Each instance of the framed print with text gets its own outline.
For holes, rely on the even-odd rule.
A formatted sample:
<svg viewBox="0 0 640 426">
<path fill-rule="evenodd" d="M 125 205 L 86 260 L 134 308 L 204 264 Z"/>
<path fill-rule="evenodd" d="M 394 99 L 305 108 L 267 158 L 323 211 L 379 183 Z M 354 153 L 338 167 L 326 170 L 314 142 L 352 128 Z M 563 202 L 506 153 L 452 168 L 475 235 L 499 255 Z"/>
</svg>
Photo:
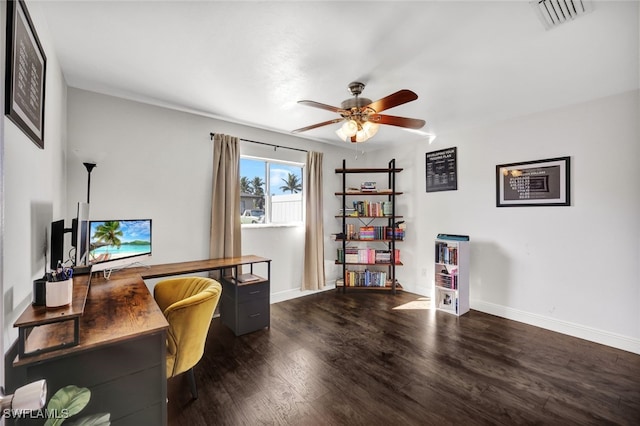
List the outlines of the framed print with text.
<svg viewBox="0 0 640 426">
<path fill-rule="evenodd" d="M 496 207 L 533 206 L 570 206 L 570 157 L 561 157 L 548 159 L 498 165 L 496 167 Z"/>
<path fill-rule="evenodd" d="M 7 34 L 6 57 L 5 106 L 5 113 L 11 121 L 17 125 L 39 148 L 44 149 L 44 108 L 46 69 L 46 57 L 43 50 L 24 2 L 23 1 L 8 0 L 7 5 Z"/>
<path fill-rule="evenodd" d="M 457 147 L 454 147 L 426 153 L 426 192 L 433 192 L 457 190 Z"/>
</svg>

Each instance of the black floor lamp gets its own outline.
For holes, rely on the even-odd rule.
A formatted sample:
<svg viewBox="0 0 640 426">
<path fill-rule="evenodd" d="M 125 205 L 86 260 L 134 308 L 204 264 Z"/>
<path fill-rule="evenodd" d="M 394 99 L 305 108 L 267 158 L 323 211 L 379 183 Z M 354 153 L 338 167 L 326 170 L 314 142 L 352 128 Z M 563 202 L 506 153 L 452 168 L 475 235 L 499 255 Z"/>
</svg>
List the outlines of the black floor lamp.
<svg viewBox="0 0 640 426">
<path fill-rule="evenodd" d="M 91 174 L 92 170 L 96 167 L 96 163 L 83 162 L 85 163 L 83 163 L 88 173 L 87 194 L 87 203 L 90 203 L 90 192 Z"/>
</svg>

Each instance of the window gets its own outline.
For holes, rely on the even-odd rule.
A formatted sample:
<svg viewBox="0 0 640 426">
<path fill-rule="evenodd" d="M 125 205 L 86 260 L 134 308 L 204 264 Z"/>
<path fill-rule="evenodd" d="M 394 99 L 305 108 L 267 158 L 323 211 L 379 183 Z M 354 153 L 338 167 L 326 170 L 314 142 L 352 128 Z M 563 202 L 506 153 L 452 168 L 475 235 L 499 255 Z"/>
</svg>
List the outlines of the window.
<svg viewBox="0 0 640 426">
<path fill-rule="evenodd" d="M 303 183 L 302 178 L 303 164 L 291 163 L 268 159 L 242 156 L 240 160 L 240 190 L 241 194 L 240 206 L 241 224 L 298 224 L 302 222 Z"/>
</svg>

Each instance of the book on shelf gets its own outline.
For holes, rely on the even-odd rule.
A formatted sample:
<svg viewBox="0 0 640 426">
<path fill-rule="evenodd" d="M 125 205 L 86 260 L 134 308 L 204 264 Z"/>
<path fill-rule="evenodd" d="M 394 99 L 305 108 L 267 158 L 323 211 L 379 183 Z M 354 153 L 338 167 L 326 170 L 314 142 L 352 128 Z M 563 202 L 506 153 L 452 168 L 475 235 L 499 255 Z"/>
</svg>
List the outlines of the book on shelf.
<svg viewBox="0 0 640 426">
<path fill-rule="evenodd" d="M 362 182 L 360 188 L 361 191 L 364 192 L 376 192 L 376 182 L 366 181 L 368 182 Z"/>
<path fill-rule="evenodd" d="M 384 287 L 389 285 L 386 272 L 382 271 L 374 271 L 366 269 L 363 271 L 351 270 L 347 270 L 345 274 L 346 286 L 349 287 Z"/>
<path fill-rule="evenodd" d="M 367 200 L 357 200 L 353 202 L 353 208 L 358 216 L 367 216 L 378 217 L 391 216 L 392 214 L 393 206 L 391 201 L 381 201 L 375 202 Z"/>
<path fill-rule="evenodd" d="M 395 228 L 387 226 L 366 226 L 364 227 L 360 227 L 359 232 L 359 239 L 364 240 L 389 240 L 394 239 L 395 234 L 395 240 L 404 240 L 404 229 L 399 228 Z"/>
<path fill-rule="evenodd" d="M 372 240 L 376 239 L 377 234 L 376 236 L 375 228 L 377 227 L 371 226 L 367 226 L 363 227 L 359 227 L 359 233 L 358 238 L 361 240 Z"/>
<path fill-rule="evenodd" d="M 385 227 L 385 239 L 391 240 L 392 239 L 399 240 L 403 240 L 405 235 L 405 229 L 399 227 L 395 228 L 391 227 Z"/>
<path fill-rule="evenodd" d="M 355 209 L 353 208 L 343 208 L 339 209 L 339 213 L 341 216 L 344 212 L 345 215 L 349 215 L 355 212 Z"/>
<path fill-rule="evenodd" d="M 458 263 L 458 250 L 457 246 L 451 246 L 445 242 L 436 242 L 435 247 L 435 262 L 443 264 L 454 264 L 454 265 Z"/>
<path fill-rule="evenodd" d="M 449 240 L 456 241 L 469 241 L 469 236 L 467 235 L 447 234 L 442 234 L 442 233 L 437 235 L 437 239 Z"/>
<path fill-rule="evenodd" d="M 348 247 L 344 249 L 342 248 L 337 248 L 337 262 L 340 263 L 365 264 L 392 264 L 392 250 L 378 250 L 370 248 L 362 248 Z M 396 264 L 400 264 L 400 250 L 396 248 L 393 254 L 393 259 Z"/>
<path fill-rule="evenodd" d="M 438 274 L 436 277 L 436 286 L 454 290 L 458 290 L 458 279 L 457 275 L 448 275 Z"/>
<path fill-rule="evenodd" d="M 355 224 L 346 224 L 345 233 L 335 233 L 331 234 L 331 239 L 334 241 L 340 241 L 344 239 L 346 234 L 346 240 L 363 241 L 370 241 L 374 240 L 387 241 L 394 239 L 400 241 L 404 240 L 405 230 L 404 228 L 395 228 L 387 226 L 362 226 L 356 229 Z"/>
</svg>

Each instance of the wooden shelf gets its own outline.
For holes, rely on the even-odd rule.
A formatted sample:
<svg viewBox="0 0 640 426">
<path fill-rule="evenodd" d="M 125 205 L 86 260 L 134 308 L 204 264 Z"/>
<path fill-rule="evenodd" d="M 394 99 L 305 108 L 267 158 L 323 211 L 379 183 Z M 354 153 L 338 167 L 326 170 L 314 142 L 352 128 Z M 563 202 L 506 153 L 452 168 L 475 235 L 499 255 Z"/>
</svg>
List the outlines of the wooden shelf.
<svg viewBox="0 0 640 426">
<path fill-rule="evenodd" d="M 255 279 L 248 280 L 244 281 L 240 281 L 236 280 L 233 276 L 230 275 L 226 275 L 222 278 L 224 279 L 230 283 L 240 287 L 242 286 L 249 285 L 257 284 L 265 282 L 269 280 L 265 278 L 260 276 L 255 275 Z M 242 274 L 245 275 L 249 275 L 247 274 Z"/>
<path fill-rule="evenodd" d="M 90 275 L 84 275 L 73 278 L 73 290 L 72 301 L 69 305 L 53 308 L 42 306 L 29 305 L 12 325 L 18 328 L 18 355 L 22 358 L 36 355 L 67 347 L 76 346 L 79 342 L 79 320 L 84 312 L 90 281 Z M 49 324 L 68 322 L 69 327 L 59 327 L 55 329 L 57 333 L 51 331 Z M 41 329 L 47 331 L 39 333 Z M 48 339 L 43 337 L 49 335 Z"/>
<path fill-rule="evenodd" d="M 334 173 L 397 173 L 402 171 L 402 168 L 336 168 Z"/>
<path fill-rule="evenodd" d="M 344 264 L 349 265 L 353 265 L 374 266 L 388 266 L 395 265 L 390 262 L 384 263 L 355 263 L 349 262 L 345 263 L 337 260 L 336 259 L 335 264 L 340 265 Z M 403 266 L 402 262 L 397 262 L 396 261 L 395 266 Z"/>
<path fill-rule="evenodd" d="M 373 229 L 363 235 L 375 238 L 359 239 L 347 239 L 347 237 L 361 236 L 352 231 L 346 232 L 353 226 L 353 222 L 346 223 L 350 219 L 358 219 L 363 224 L 369 226 L 377 220 L 387 220 L 390 228 L 395 220 L 403 217 L 396 214 L 396 196 L 404 194 L 396 188 L 396 175 L 404 169 L 395 167 L 395 159 L 390 160 L 387 168 L 346 168 L 346 160 L 343 159 L 341 168 L 336 168 L 335 173 L 341 175 L 342 185 L 334 195 L 341 197 L 341 214 L 334 217 L 341 219 L 342 228 L 335 240 L 341 243 L 342 248 L 338 250 L 338 257 L 335 261 L 335 265 L 341 265 L 342 272 L 343 292 L 348 288 L 353 288 L 382 291 L 389 291 L 395 294 L 396 290 L 401 288 L 396 279 L 396 266 L 401 266 L 399 252 L 394 243 L 401 240 L 395 238 L 396 234 L 395 223 L 393 225 L 392 238 L 387 238 L 387 229 Z M 390 262 L 378 263 L 345 262 L 346 258 L 353 261 L 354 257 L 347 256 L 347 246 L 348 242 L 357 243 L 387 244 L 389 251 L 392 255 Z M 386 279 L 391 283 L 384 287 L 349 287 L 343 286 L 347 279 L 347 266 L 379 267 L 367 274 L 366 271 L 351 271 L 358 274 L 365 273 L 364 282 L 379 283 Z M 347 174 L 373 174 L 383 173 L 387 175 L 386 181 L 377 188 L 375 183 L 367 185 L 361 183 L 360 187 L 348 185 Z M 346 197 L 365 197 L 364 201 L 353 201 L 354 209 L 348 209 L 349 202 Z M 374 201 L 366 197 L 386 196 L 387 201 Z M 358 257 L 358 259 L 372 259 L 368 252 L 366 257 Z M 347 215 L 348 211 L 352 213 L 360 213 L 360 215 Z M 378 213 L 375 217 L 370 213 Z M 387 268 L 386 272 L 379 268 Z"/>
<path fill-rule="evenodd" d="M 347 239 L 343 241 L 350 242 L 382 242 L 387 243 L 393 241 L 398 242 L 402 242 L 405 240 L 401 239 L 394 239 L 396 240 L 388 239 Z M 337 239 L 333 241 L 341 242 L 344 240 L 342 239 Z"/>
<path fill-rule="evenodd" d="M 84 310 L 89 285 L 90 275 L 82 275 L 73 278 L 73 295 L 71 304 L 55 308 L 49 308 L 42 306 L 29 305 L 18 318 L 14 323 L 14 327 L 22 327 L 42 325 L 66 320 L 81 316 Z"/>
<path fill-rule="evenodd" d="M 404 192 L 382 191 L 369 192 L 355 191 L 348 191 L 344 192 L 335 192 L 335 195 L 338 196 L 344 195 L 349 196 L 357 195 L 360 196 L 379 196 L 398 195 L 402 195 L 403 193 Z"/>
<path fill-rule="evenodd" d="M 398 215 L 392 216 L 393 215 L 374 216 L 356 215 L 358 216 L 352 215 L 346 215 L 343 217 L 347 218 L 360 219 L 360 218 L 371 219 L 390 219 L 403 218 L 403 216 L 402 215 Z M 335 215 L 336 218 L 342 218 L 343 216 L 341 215 Z"/>
<path fill-rule="evenodd" d="M 342 283 L 342 279 L 336 280 L 336 288 L 343 288 L 357 290 L 361 290 L 384 291 L 392 291 L 393 289 L 392 285 L 389 282 L 385 287 L 371 286 L 349 286 L 345 287 Z M 396 281 L 395 291 L 402 291 L 403 289 L 402 285 Z"/>
</svg>

